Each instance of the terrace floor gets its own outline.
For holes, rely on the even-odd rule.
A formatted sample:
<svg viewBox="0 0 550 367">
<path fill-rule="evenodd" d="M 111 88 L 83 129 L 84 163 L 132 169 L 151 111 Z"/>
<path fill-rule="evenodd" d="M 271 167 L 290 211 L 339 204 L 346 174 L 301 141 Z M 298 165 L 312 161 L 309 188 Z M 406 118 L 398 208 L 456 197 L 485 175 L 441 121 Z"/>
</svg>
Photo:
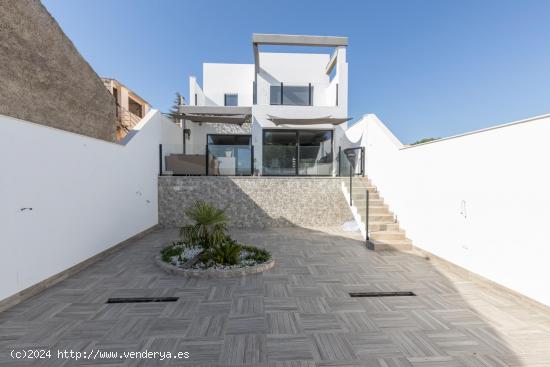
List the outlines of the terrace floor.
<svg viewBox="0 0 550 367">
<path fill-rule="evenodd" d="M 158 230 L 38 295 L 0 314 L 0 365 L 66 366 L 70 365 L 147 366 L 153 365 L 283 367 L 346 366 L 550 366 L 550 311 L 508 294 L 488 283 L 474 282 L 413 252 L 370 252 L 356 235 L 330 229 L 279 229 L 234 232 L 235 237 L 244 242 L 270 248 L 277 263 L 273 269 L 263 274 L 218 280 L 190 279 L 164 274 L 153 261 L 153 257 L 177 232 L 170 230 Z M 72 350 L 77 352 L 118 351 L 189 352 L 189 359 L 165 361 L 126 358 L 86 360 L 57 359 L 57 350 Z M 180 301 L 173 303 L 105 304 L 107 297 L 133 297 L 138 296 L 178 296 Z M 414 291 L 417 297 L 349 298 L 348 291 L 391 291 L 395 290 Z M 53 358 L 42 360 L 15 360 L 10 357 L 10 350 L 51 348 Z"/>
</svg>

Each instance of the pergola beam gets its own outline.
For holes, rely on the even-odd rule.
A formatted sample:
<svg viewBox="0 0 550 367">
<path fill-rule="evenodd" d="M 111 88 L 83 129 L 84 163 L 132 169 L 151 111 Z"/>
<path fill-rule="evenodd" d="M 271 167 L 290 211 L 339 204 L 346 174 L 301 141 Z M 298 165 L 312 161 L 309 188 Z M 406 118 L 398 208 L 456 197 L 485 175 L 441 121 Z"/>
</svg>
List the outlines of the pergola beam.
<svg viewBox="0 0 550 367">
<path fill-rule="evenodd" d="M 301 46 L 326 47 L 331 47 L 348 46 L 348 37 L 328 36 L 293 35 L 277 34 L 259 34 L 253 33 L 253 45 L 278 45 Z"/>
</svg>

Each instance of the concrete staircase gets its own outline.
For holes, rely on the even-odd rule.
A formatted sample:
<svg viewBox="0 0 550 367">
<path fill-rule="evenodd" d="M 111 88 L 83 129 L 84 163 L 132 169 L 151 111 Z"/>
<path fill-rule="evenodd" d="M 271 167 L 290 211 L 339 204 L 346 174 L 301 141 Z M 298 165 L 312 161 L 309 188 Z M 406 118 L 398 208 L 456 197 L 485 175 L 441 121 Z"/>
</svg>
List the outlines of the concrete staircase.
<svg viewBox="0 0 550 367">
<path fill-rule="evenodd" d="M 352 197 L 353 205 L 357 210 L 360 217 L 362 226 L 364 226 L 366 213 L 366 190 L 369 190 L 369 239 L 368 248 L 372 250 L 410 250 L 412 247 L 412 241 L 406 237 L 405 231 L 401 230 L 393 214 L 380 196 L 375 186 L 365 177 L 354 177 L 352 180 Z M 343 180 L 349 193 L 349 178 Z"/>
</svg>

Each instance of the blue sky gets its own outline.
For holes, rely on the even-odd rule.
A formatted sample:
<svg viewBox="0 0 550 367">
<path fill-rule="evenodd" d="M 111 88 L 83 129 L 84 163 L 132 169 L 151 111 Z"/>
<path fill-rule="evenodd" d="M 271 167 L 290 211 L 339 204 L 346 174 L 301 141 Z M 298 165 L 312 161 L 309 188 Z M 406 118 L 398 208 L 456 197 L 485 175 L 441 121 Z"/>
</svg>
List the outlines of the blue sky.
<svg viewBox="0 0 550 367">
<path fill-rule="evenodd" d="M 44 4 L 98 74 L 118 79 L 162 111 L 167 111 L 171 105 L 176 91 L 188 95 L 188 75 L 195 75 L 202 81 L 201 62 L 252 63 L 251 33 L 266 33 L 338 35 L 350 37 L 348 59 L 350 71 L 349 115 L 356 118 L 366 113 L 376 113 L 405 144 L 427 136 L 443 137 L 550 112 L 550 1 L 541 0 L 511 1 L 471 0 L 361 1 L 303 1 L 297 0 L 255 1 L 107 0 L 42 0 Z"/>
</svg>

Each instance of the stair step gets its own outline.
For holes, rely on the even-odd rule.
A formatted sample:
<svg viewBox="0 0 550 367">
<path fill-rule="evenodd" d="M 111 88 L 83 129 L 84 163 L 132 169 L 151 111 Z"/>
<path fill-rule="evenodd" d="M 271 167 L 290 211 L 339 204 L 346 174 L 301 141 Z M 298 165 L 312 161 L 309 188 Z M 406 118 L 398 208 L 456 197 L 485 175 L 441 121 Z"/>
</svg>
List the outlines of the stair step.
<svg viewBox="0 0 550 367">
<path fill-rule="evenodd" d="M 369 196 L 369 202 L 373 203 L 374 202 L 381 202 L 383 205 L 384 201 L 379 195 L 375 195 L 371 194 Z M 364 193 L 360 195 L 352 195 L 352 198 L 353 202 L 366 202 L 366 198 L 364 194 Z"/>
<path fill-rule="evenodd" d="M 396 223 L 392 220 L 385 220 L 379 221 L 381 220 L 371 221 L 373 220 L 369 221 L 369 231 L 372 232 L 399 230 L 399 223 Z M 364 222 L 364 218 L 360 218 L 361 222 L 361 225 L 364 226 L 365 220 Z"/>
<path fill-rule="evenodd" d="M 392 214 L 386 214 L 388 213 L 382 214 L 374 214 L 370 213 L 369 216 L 369 223 L 373 223 L 377 222 L 382 223 L 391 223 L 395 222 L 394 217 Z M 359 216 L 360 216 L 362 221 L 364 222 L 364 219 L 365 213 L 359 212 Z"/>
<path fill-rule="evenodd" d="M 369 208 L 377 207 L 381 207 L 388 208 L 388 206 L 384 204 L 384 201 L 382 200 L 370 200 L 369 203 Z M 353 200 L 353 206 L 354 206 L 358 208 L 366 208 L 366 201 L 364 200 Z"/>
<path fill-rule="evenodd" d="M 400 229 L 398 223 L 373 222 L 369 222 L 369 231 L 373 232 L 384 231 L 397 231 Z"/>
<path fill-rule="evenodd" d="M 352 184 L 351 197 L 353 202 L 353 206 L 357 209 L 359 217 L 363 223 L 365 222 L 366 202 L 366 196 L 365 191 L 369 191 L 369 224 L 368 222 L 369 237 L 368 248 L 372 250 L 408 250 L 412 249 L 412 241 L 406 237 L 406 234 L 395 221 L 394 215 L 386 204 L 375 186 L 367 177 L 352 177 Z M 349 193 L 349 178 L 342 177 L 344 183 Z"/>
<path fill-rule="evenodd" d="M 391 214 L 388 208 L 384 206 L 369 206 L 369 217 L 370 215 L 381 214 Z M 360 207 L 355 207 L 357 208 L 359 213 L 365 214 L 366 208 L 365 206 L 358 206 Z"/>
<path fill-rule="evenodd" d="M 352 198 L 355 200 L 356 199 L 366 199 L 365 191 L 363 190 L 354 190 L 352 194 Z M 369 199 L 371 200 L 380 199 L 378 193 L 369 192 Z"/>
<path fill-rule="evenodd" d="M 377 214 L 370 213 L 369 216 L 369 223 L 375 223 L 382 224 L 395 223 L 395 217 L 390 213 L 375 213 Z M 365 218 L 365 213 L 363 212 L 358 212 L 358 214 L 362 221 L 364 222 Z"/>
<path fill-rule="evenodd" d="M 412 250 L 412 243 L 409 239 L 399 240 L 378 240 L 370 239 L 367 246 L 368 249 L 376 251 L 385 250 Z"/>
<path fill-rule="evenodd" d="M 364 185 L 360 183 L 354 184 L 356 183 L 353 183 L 352 190 L 353 192 L 360 191 L 363 193 L 364 193 L 364 191 L 368 189 L 370 193 L 371 192 L 377 192 L 377 188 L 375 186 L 369 185 Z M 349 182 L 348 182 L 344 184 L 346 185 L 346 186 L 349 190 Z"/>
<path fill-rule="evenodd" d="M 369 200 L 369 208 L 377 207 L 381 207 L 388 208 L 388 207 L 382 200 L 372 201 L 374 200 Z M 353 206 L 365 208 L 366 206 L 366 200 L 361 200 L 355 199 L 357 200 L 353 200 Z"/>
<path fill-rule="evenodd" d="M 391 231 L 372 231 L 372 229 L 370 233 L 370 237 L 374 240 L 382 240 L 380 241 L 389 240 L 401 240 L 406 239 L 406 236 L 404 231 L 397 230 Z"/>
<path fill-rule="evenodd" d="M 376 207 L 376 211 L 373 207 L 369 207 L 369 220 L 372 220 L 373 218 L 382 217 L 392 218 L 393 220 L 394 216 L 393 213 L 386 208 L 380 207 Z M 358 214 L 362 216 L 365 216 L 366 212 L 366 208 L 364 207 L 356 207 Z M 380 210 L 380 209 L 384 209 L 385 210 Z"/>
</svg>

